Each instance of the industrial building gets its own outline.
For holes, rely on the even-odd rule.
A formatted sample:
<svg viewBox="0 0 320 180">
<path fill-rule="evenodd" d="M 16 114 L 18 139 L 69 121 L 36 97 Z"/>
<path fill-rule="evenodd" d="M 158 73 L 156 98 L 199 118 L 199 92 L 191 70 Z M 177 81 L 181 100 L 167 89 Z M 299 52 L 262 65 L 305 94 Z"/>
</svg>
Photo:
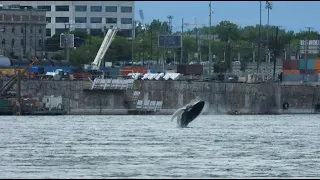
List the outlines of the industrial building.
<svg viewBox="0 0 320 180">
<path fill-rule="evenodd" d="M 97 35 L 101 33 L 104 29 L 108 29 L 112 26 L 116 26 L 119 27 L 122 34 L 128 37 L 132 37 L 132 26 L 134 19 L 134 12 L 135 8 L 134 1 L 0 1 L 0 4 L 5 5 L 19 4 L 21 9 L 27 8 L 32 9 L 38 8 L 36 9 L 46 10 L 46 36 L 50 37 L 57 33 L 61 33 L 66 31 L 66 28 L 70 28 L 70 30 L 84 30 L 88 31 L 91 35 Z"/>
<path fill-rule="evenodd" d="M 44 51 L 44 46 L 46 23 L 46 12 L 33 9 L 0 9 L 0 54 L 6 56 L 17 57 L 21 57 L 24 55 L 37 56 L 41 56 Z"/>
</svg>

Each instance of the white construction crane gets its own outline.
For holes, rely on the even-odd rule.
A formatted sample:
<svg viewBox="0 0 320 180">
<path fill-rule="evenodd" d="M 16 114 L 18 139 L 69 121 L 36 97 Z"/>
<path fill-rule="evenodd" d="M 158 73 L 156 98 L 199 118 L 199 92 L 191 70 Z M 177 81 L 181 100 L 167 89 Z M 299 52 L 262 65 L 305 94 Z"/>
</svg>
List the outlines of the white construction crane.
<svg viewBox="0 0 320 180">
<path fill-rule="evenodd" d="M 102 60 L 114 39 L 118 30 L 117 26 L 109 29 L 98 51 L 94 60 L 91 64 L 91 69 L 94 70 L 98 70 L 100 67 Z"/>
</svg>

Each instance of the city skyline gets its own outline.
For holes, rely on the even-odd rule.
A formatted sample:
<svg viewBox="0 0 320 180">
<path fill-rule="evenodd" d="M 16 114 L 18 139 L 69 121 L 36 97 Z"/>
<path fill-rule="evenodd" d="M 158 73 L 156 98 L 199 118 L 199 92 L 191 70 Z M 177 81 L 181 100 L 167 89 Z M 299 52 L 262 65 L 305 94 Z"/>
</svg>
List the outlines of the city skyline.
<svg viewBox="0 0 320 180">
<path fill-rule="evenodd" d="M 135 16 L 136 20 L 140 21 L 139 10 L 143 10 L 144 13 L 145 23 L 149 23 L 154 19 L 158 19 L 161 21 L 167 21 L 167 16 L 171 15 L 174 17 L 172 21 L 174 31 L 181 31 L 181 21 L 183 17 L 185 22 L 195 24 L 195 17 L 198 24 L 203 24 L 208 25 L 209 19 L 209 1 L 187 1 L 183 2 L 179 1 L 136 1 Z M 320 2 L 314 1 L 315 2 L 309 1 L 305 2 L 301 1 L 273 1 L 273 10 L 270 10 L 270 25 L 279 25 L 287 30 L 291 30 L 298 32 L 302 30 L 306 30 L 306 26 L 313 27 L 315 31 L 320 31 L 320 25 L 311 17 L 316 17 L 318 16 L 317 12 L 320 7 Z M 260 12 L 259 1 L 244 1 L 240 2 L 234 1 L 222 2 L 212 1 L 212 25 L 216 25 L 221 21 L 226 20 L 230 21 L 242 27 L 245 26 L 259 24 L 259 10 Z M 263 25 L 267 24 L 267 10 L 265 7 L 265 1 L 262 1 L 262 23 Z M 301 12 L 308 12 L 306 13 L 299 13 Z"/>
</svg>

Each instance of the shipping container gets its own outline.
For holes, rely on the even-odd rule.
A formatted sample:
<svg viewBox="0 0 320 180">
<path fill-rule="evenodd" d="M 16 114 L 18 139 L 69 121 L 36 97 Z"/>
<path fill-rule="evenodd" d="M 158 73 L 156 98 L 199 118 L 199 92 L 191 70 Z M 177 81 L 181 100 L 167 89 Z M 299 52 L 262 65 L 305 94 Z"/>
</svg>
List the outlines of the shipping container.
<svg viewBox="0 0 320 180">
<path fill-rule="evenodd" d="M 148 69 L 144 67 L 130 67 L 126 66 L 128 67 L 124 67 L 119 71 L 121 71 L 121 75 L 126 76 L 130 73 L 139 73 L 144 74 L 148 73 Z"/>
<path fill-rule="evenodd" d="M 297 70 L 293 69 L 291 70 L 283 70 L 283 74 L 288 75 L 292 74 L 297 75 L 299 75 L 301 70 Z"/>
<path fill-rule="evenodd" d="M 315 69 L 320 70 L 320 60 L 315 60 Z"/>
<path fill-rule="evenodd" d="M 305 75 L 304 80 L 308 82 L 317 82 L 318 80 L 318 75 L 310 74 L 312 75 Z"/>
<path fill-rule="evenodd" d="M 290 63 L 291 70 L 299 70 L 300 65 L 299 60 L 291 60 Z"/>
<path fill-rule="evenodd" d="M 8 107 L 9 105 L 9 103 L 8 99 L 0 99 L 0 107 Z"/>
<path fill-rule="evenodd" d="M 30 68 L 29 67 L 28 72 L 29 72 L 32 73 L 30 72 L 34 73 L 38 72 L 39 67 L 38 66 L 34 66 Z"/>
<path fill-rule="evenodd" d="M 51 66 L 45 66 L 44 69 L 44 74 L 46 74 L 48 72 L 54 72 L 56 68 Z"/>
<path fill-rule="evenodd" d="M 318 70 L 300 70 L 300 74 L 305 75 L 303 74 L 309 75 L 313 75 L 311 74 L 317 75 L 318 74 Z"/>
<path fill-rule="evenodd" d="M 300 60 L 300 69 L 314 70 L 315 68 L 315 60 L 311 59 L 309 59 L 308 61 L 307 59 L 307 63 L 305 60 Z M 307 64 L 307 68 L 306 66 Z"/>
<path fill-rule="evenodd" d="M 185 75 L 202 75 L 203 73 L 203 65 L 197 64 L 188 65 L 186 64 L 182 64 L 177 66 L 177 73 L 179 73 Z"/>
<path fill-rule="evenodd" d="M 284 82 L 289 81 L 293 82 L 298 81 L 296 82 L 301 81 L 302 81 L 304 76 L 302 75 L 283 75 L 282 78 L 283 83 Z"/>
<path fill-rule="evenodd" d="M 283 63 L 283 70 L 291 70 L 291 67 L 290 60 L 284 60 Z"/>
</svg>

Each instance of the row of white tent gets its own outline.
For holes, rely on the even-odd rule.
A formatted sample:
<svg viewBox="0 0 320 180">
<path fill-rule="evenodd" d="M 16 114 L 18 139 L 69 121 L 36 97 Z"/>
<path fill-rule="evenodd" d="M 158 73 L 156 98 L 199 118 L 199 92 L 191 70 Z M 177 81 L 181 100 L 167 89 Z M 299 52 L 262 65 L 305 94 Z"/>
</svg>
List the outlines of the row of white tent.
<svg viewBox="0 0 320 180">
<path fill-rule="evenodd" d="M 134 81 L 134 79 L 107 79 L 95 78 L 92 85 L 91 89 L 104 89 L 102 90 L 109 89 L 114 89 L 125 90 L 132 89 Z"/>
<path fill-rule="evenodd" d="M 162 79 L 167 80 L 178 80 L 181 75 L 180 73 L 165 73 L 167 74 L 161 73 L 146 73 L 146 75 L 145 73 L 141 79 L 144 80 L 158 80 Z M 136 80 L 140 78 L 139 77 L 143 74 L 139 73 L 131 73 L 127 75 L 131 76 L 131 77 Z"/>
<path fill-rule="evenodd" d="M 136 106 L 136 110 L 144 111 L 148 111 L 157 112 L 161 110 L 163 103 L 162 101 L 158 101 L 142 100 L 138 100 Z"/>
</svg>

